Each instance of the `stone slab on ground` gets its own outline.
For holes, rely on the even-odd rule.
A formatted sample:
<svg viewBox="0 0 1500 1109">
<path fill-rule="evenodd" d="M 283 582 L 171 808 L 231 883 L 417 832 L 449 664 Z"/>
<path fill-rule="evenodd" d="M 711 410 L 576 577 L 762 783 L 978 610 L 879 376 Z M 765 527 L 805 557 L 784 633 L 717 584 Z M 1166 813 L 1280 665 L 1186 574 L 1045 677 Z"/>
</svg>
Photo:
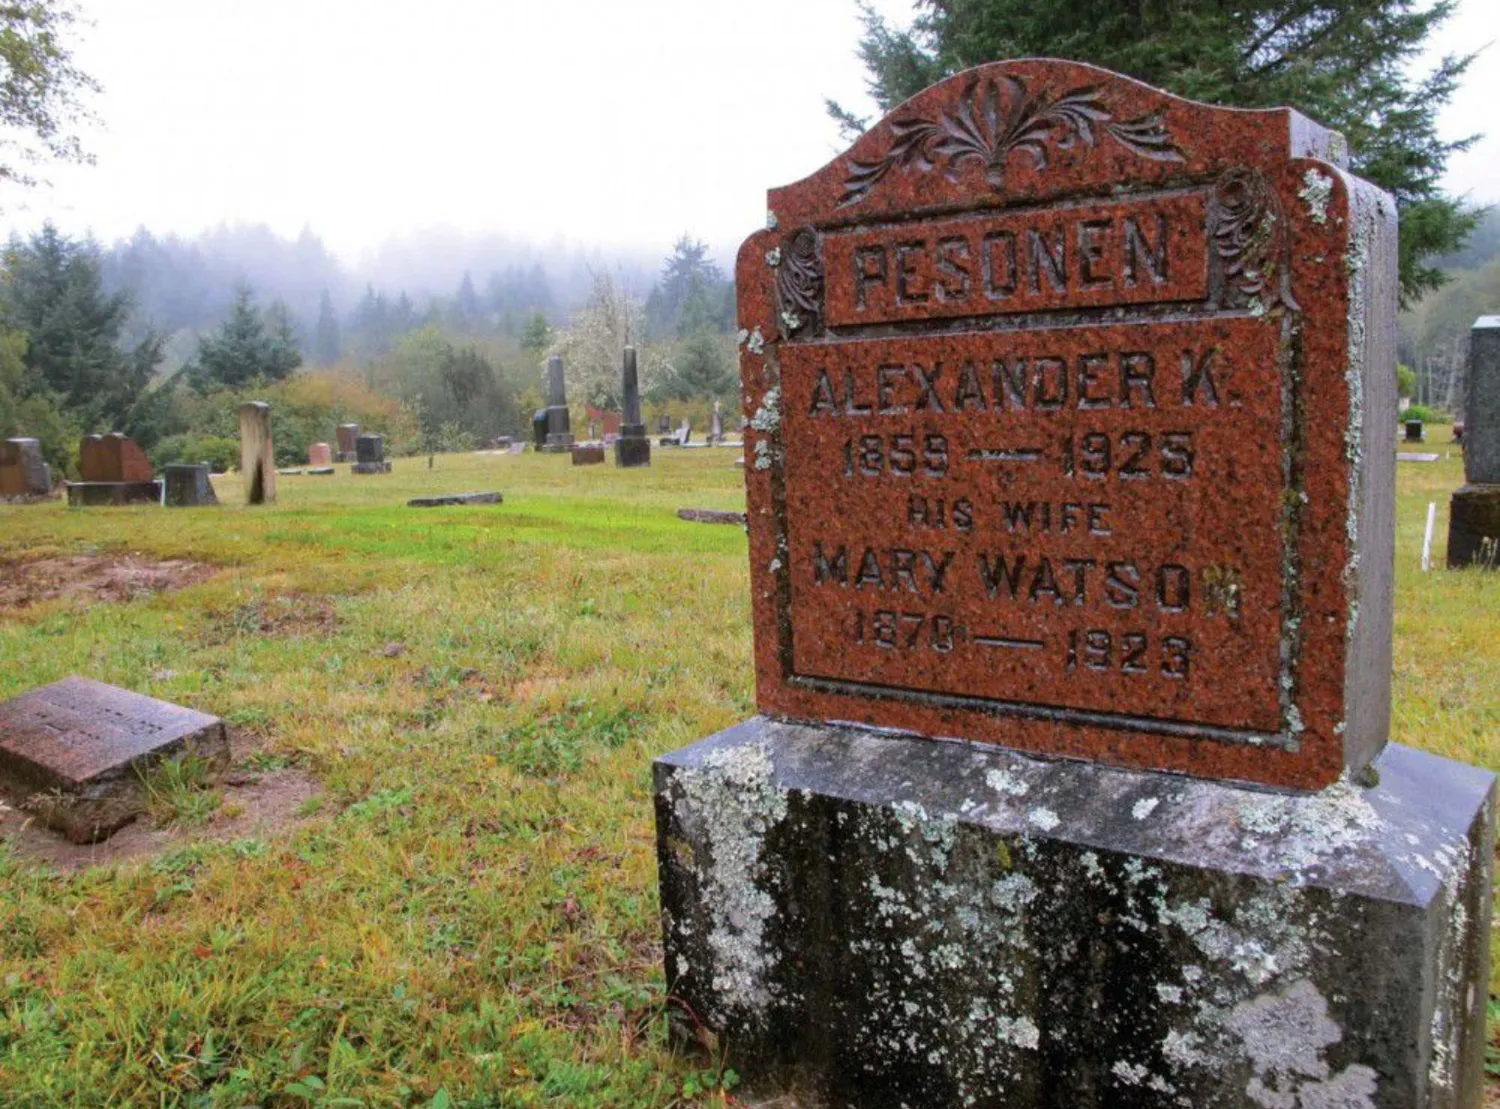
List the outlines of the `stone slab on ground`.
<svg viewBox="0 0 1500 1109">
<path fill-rule="evenodd" d="M 1500 569 L 1500 484 L 1463 485 L 1451 496 L 1446 564 L 1450 568 L 1477 566 L 1488 569 Z"/>
<path fill-rule="evenodd" d="M 108 836 L 144 809 L 139 774 L 160 760 L 194 755 L 224 765 L 229 751 L 224 724 L 216 717 L 84 678 L 73 676 L 0 704 L 0 783 L 32 800 L 27 806 L 74 843 L 95 842 Z"/>
<path fill-rule="evenodd" d="M 1419 452 L 1397 452 L 1397 462 L 1428 463 L 1437 462 L 1442 458 L 1438 453 Z"/>
<path fill-rule="evenodd" d="M 691 522 L 745 526 L 747 522 L 747 513 L 727 510 L 688 508 L 680 508 L 676 514 L 680 519 Z"/>
<path fill-rule="evenodd" d="M 413 498 L 407 502 L 407 507 L 434 507 L 476 505 L 499 504 L 503 502 L 503 496 L 498 492 L 475 492 Z"/>
<path fill-rule="evenodd" d="M 65 485 L 69 506 L 118 506 L 159 503 L 161 499 L 161 483 L 155 480 L 147 481 L 113 482 L 70 482 Z"/>
<path fill-rule="evenodd" d="M 714 1034 L 738 1069 L 788 1065 L 817 1076 L 830 1105 L 848 1109 L 967 1106 L 983 1109 L 1077 1106 L 1337 1106 L 1341 1109 L 1471 1109 L 1479 1104 L 1483 1065 L 1494 776 L 1400 746 L 1388 746 L 1374 767 L 1379 784 L 1286 795 L 1152 772 L 1025 756 L 992 746 L 756 718 L 656 760 L 655 786 L 668 990 Z"/>
</svg>

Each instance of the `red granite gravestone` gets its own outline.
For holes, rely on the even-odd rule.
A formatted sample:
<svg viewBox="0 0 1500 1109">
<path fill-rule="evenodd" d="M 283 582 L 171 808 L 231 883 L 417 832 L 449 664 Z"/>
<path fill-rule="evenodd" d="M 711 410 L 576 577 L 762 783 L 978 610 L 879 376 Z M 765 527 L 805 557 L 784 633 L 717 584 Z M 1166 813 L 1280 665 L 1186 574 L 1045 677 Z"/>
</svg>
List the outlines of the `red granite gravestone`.
<svg viewBox="0 0 1500 1109">
<path fill-rule="evenodd" d="M 52 487 L 51 467 L 44 461 L 39 440 L 27 438 L 14 438 L 0 441 L 0 498 L 34 498 L 50 495 Z"/>
<path fill-rule="evenodd" d="M 1176 99 L 1085 66 L 1019 61 L 957 77 L 918 96 L 816 175 L 770 193 L 771 226 L 744 244 L 737 265 L 744 396 L 754 461 L 748 469 L 759 703 L 764 712 L 992 741 L 1037 752 L 1279 785 L 1318 787 L 1368 763 L 1387 741 L 1390 661 L 1391 473 L 1386 416 L 1393 337 L 1394 287 L 1369 245 L 1395 221 L 1390 201 L 1343 173 L 1341 139 L 1291 111 L 1225 111 Z"/>
<path fill-rule="evenodd" d="M 333 464 L 333 455 L 329 443 L 312 443 L 308 449 L 308 465 L 316 467 L 326 467 Z"/>
<path fill-rule="evenodd" d="M 357 442 L 360 435 L 360 427 L 356 424 L 342 424 L 336 428 L 337 453 L 336 462 L 352 462 L 356 460 L 357 454 Z"/>
<path fill-rule="evenodd" d="M 81 445 L 79 467 L 81 480 L 88 483 L 100 482 L 121 483 L 149 482 L 154 479 L 154 471 L 149 461 L 133 440 L 119 433 L 86 436 Z"/>
<path fill-rule="evenodd" d="M 917 94 L 812 177 L 770 193 L 768 227 L 744 244 L 736 266 L 759 716 L 656 759 L 654 785 L 667 989 L 682 1014 L 679 1039 L 719 1044 L 748 1083 L 784 1071 L 831 1109 L 1286 1106 L 1474 1108 L 1482 1097 L 1495 782 L 1492 774 L 1389 743 L 1396 227 L 1392 198 L 1344 172 L 1343 140 L 1289 110 L 1239 111 L 1192 103 L 1084 64 L 1026 59 L 969 70 Z"/>
</svg>

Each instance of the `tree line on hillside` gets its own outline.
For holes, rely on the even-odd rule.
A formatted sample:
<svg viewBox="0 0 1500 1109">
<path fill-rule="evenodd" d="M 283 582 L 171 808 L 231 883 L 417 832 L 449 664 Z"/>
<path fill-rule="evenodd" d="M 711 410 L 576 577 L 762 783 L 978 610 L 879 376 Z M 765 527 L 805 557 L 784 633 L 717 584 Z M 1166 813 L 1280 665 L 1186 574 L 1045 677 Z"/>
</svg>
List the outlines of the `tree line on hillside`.
<svg viewBox="0 0 1500 1109">
<path fill-rule="evenodd" d="M 277 461 L 300 461 L 309 442 L 327 439 L 339 421 L 385 429 L 393 452 L 469 449 L 499 434 L 525 435 L 531 411 L 545 403 L 541 370 L 550 354 L 563 354 L 581 428 L 586 406 L 618 411 L 620 351 L 630 342 L 642 350 L 642 384 L 649 402 L 705 415 L 715 401 L 735 402 L 737 383 L 732 336 L 733 288 L 700 242 L 683 235 L 644 302 L 632 293 L 620 274 L 603 268 L 591 274 L 590 292 L 576 311 L 552 323 L 546 275 L 539 267 L 497 272 L 480 290 L 467 274 L 450 298 L 432 298 L 421 314 L 404 293 L 392 298 L 372 288 L 342 317 L 325 289 L 312 328 L 300 327 L 287 305 L 241 281 L 209 327 L 172 336 L 142 318 L 136 289 L 106 280 L 110 255 L 90 240 L 73 240 L 49 226 L 27 240 L 13 238 L 6 252 L 0 296 L 0 435 L 30 435 L 42 439 L 50 461 L 66 472 L 84 433 L 120 430 L 136 439 L 159 462 L 206 459 L 222 466 L 233 462 L 233 409 L 244 398 L 269 397 L 278 411 Z M 174 337 L 181 351 L 174 366 L 166 348 Z"/>
</svg>

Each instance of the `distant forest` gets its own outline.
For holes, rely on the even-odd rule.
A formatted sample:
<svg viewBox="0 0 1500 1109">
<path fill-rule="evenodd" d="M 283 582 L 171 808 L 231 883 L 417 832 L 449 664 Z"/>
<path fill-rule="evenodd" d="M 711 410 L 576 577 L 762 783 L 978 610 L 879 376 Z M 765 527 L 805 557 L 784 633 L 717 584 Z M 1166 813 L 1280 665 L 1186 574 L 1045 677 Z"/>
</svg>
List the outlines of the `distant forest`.
<svg viewBox="0 0 1500 1109">
<path fill-rule="evenodd" d="M 0 283 L 0 436 L 35 435 L 60 471 L 72 470 L 82 435 L 119 429 L 135 438 L 158 462 L 207 460 L 224 467 L 236 460 L 234 407 L 246 398 L 271 401 L 278 462 L 304 460 L 309 443 L 329 440 L 337 423 L 351 421 L 384 433 L 393 454 L 473 449 L 503 435 L 526 435 L 532 410 L 544 404 L 543 366 L 549 356 L 562 355 L 578 432 L 587 433 L 590 409 L 618 411 L 622 348 L 636 345 L 647 415 L 705 426 L 714 404 L 738 405 L 732 283 L 705 244 L 684 233 L 664 259 L 607 258 L 601 252 L 559 247 L 547 250 L 513 240 L 433 234 L 390 244 L 357 270 L 342 265 L 311 231 L 287 240 L 260 226 L 221 228 L 191 237 L 139 232 L 110 246 L 72 238 L 49 226 L 29 238 L 13 237 L 6 249 Z"/>
<path fill-rule="evenodd" d="M 1459 251 L 1438 259 L 1436 264 L 1448 281 L 1406 308 L 1400 316 L 1399 359 L 1409 370 L 1409 389 L 1416 402 L 1455 416 L 1462 414 L 1469 332 L 1477 316 L 1500 314 L 1500 208 L 1490 208 Z"/>
</svg>

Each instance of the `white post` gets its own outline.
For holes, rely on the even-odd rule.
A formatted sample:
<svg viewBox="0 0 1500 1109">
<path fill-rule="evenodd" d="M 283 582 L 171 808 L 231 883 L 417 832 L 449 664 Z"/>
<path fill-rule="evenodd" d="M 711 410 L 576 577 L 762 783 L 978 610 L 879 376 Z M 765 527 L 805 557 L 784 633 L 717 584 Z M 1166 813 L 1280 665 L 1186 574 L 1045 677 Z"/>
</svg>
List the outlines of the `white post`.
<svg viewBox="0 0 1500 1109">
<path fill-rule="evenodd" d="M 1430 555 L 1435 523 L 1436 502 L 1429 502 L 1421 561 L 1421 568 L 1424 573 L 1430 570 Z"/>
</svg>

